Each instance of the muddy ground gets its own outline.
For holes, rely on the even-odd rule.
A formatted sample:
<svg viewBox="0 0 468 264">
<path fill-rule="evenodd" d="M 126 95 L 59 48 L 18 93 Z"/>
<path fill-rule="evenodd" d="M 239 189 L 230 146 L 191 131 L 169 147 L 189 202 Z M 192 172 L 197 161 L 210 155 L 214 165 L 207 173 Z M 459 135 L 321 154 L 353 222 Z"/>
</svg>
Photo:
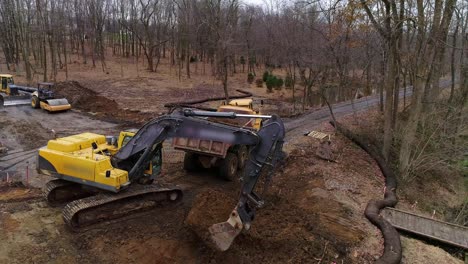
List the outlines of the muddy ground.
<svg viewBox="0 0 468 264">
<path fill-rule="evenodd" d="M 314 153 L 318 143 L 314 138 L 303 137 L 303 146 L 291 152 L 284 165 L 276 175 L 266 197 L 266 206 L 259 210 L 251 230 L 240 235 L 228 252 L 217 252 L 206 246 L 184 222 L 197 195 L 218 190 L 235 200 L 239 183 L 227 183 L 217 178 L 213 172 L 186 174 L 182 169 L 182 163 L 166 163 L 161 180 L 170 184 L 181 184 L 186 190 L 182 206 L 166 208 L 99 225 L 95 228 L 77 233 L 65 229 L 59 208 L 50 208 L 38 195 L 38 189 L 15 186 L 0 189 L 0 197 L 4 197 L 0 205 L 0 246 L 0 262 L 5 263 L 196 263 L 250 263 L 256 261 L 264 263 L 319 263 L 371 263 L 382 251 L 382 242 L 379 231 L 364 218 L 363 213 L 367 199 L 380 197 L 383 186 L 383 179 L 376 165 L 363 151 L 338 135 L 332 138 L 338 163 L 331 163 L 317 158 Z M 428 263 L 415 261 L 421 256 L 414 253 L 414 243 L 409 243 L 412 249 L 409 263 Z M 444 263 L 459 263 L 442 251 Z M 427 249 L 427 245 L 419 243 L 416 250 L 423 252 Z M 324 125 L 322 131 L 332 134 L 331 127 Z M 228 213 L 233 205 L 221 207 Z M 45 183 L 48 178 L 39 178 L 40 183 Z M 224 221 L 220 213 L 217 221 Z"/>
<path fill-rule="evenodd" d="M 66 229 L 61 218 L 60 208 L 51 208 L 38 195 L 39 189 L 50 179 L 46 176 L 33 174 L 35 148 L 43 145 L 52 137 L 51 130 L 60 136 L 88 131 L 105 134 L 116 134 L 119 130 L 145 121 L 150 116 L 158 116 L 163 110 L 162 103 L 193 97 L 189 92 L 171 95 L 172 91 L 165 88 L 152 97 L 129 100 L 139 96 L 141 89 L 154 89 L 150 82 L 135 89 L 124 89 L 137 81 L 145 84 L 145 80 L 138 78 L 121 81 L 121 87 L 107 80 L 92 87 L 75 83 L 66 83 L 58 87 L 73 103 L 76 110 L 64 113 L 51 114 L 25 107 L 0 109 L 0 141 L 10 149 L 7 156 L 0 157 L 1 172 L 9 171 L 16 175 L 15 181 L 23 181 L 27 186 L 5 186 L 0 188 L 0 263 L 249 263 L 253 262 L 270 263 L 372 263 L 383 251 L 383 242 L 379 231 L 366 220 L 363 214 L 368 199 L 382 198 L 384 179 L 374 161 L 362 150 L 340 135 L 335 135 L 331 127 L 325 123 L 309 125 L 305 117 L 302 122 L 291 123 L 294 139 L 289 139 L 288 158 L 275 175 L 272 183 L 265 197 L 266 206 L 259 211 L 250 231 L 241 234 L 227 252 L 217 252 L 206 246 L 186 223 L 186 218 L 198 197 L 218 191 L 236 200 L 239 182 L 226 182 L 217 178 L 213 171 L 190 174 L 183 171 L 180 153 L 165 149 L 163 171 L 160 181 L 169 184 L 178 184 L 185 189 L 183 203 L 179 206 L 164 208 L 114 221 L 101 224 L 92 229 L 76 233 Z M 427 255 L 441 263 L 462 263 L 443 251 L 423 243 L 405 239 L 403 244 L 406 249 L 404 263 L 427 263 Z M 315 154 L 319 142 L 315 139 L 301 136 L 301 130 L 314 128 L 331 135 L 336 162 L 330 162 L 319 159 Z M 219 208 L 228 212 L 235 207 L 229 203 Z M 221 214 L 215 218 L 206 218 L 210 221 L 224 221 Z M 29 168 L 29 178 L 25 183 L 25 165 Z M 30 155 L 23 161 L 24 153 Z M 121 95 L 117 99 L 112 94 Z M 121 115 L 116 112 L 131 113 Z"/>
<path fill-rule="evenodd" d="M 217 179 L 213 172 L 193 175 L 184 174 L 180 163 L 165 169 L 162 179 L 167 183 L 180 183 L 188 189 L 182 206 L 162 209 L 116 222 L 106 224 L 82 233 L 72 233 L 66 230 L 60 217 L 60 210 L 48 207 L 42 199 L 35 199 L 25 202 L 12 201 L 1 204 L 3 236 L 2 240 L 4 244 L 3 261 L 16 263 L 32 261 L 36 263 L 63 262 L 136 263 L 247 263 L 258 261 L 265 263 L 303 263 L 316 262 L 322 259 L 325 264 L 334 261 L 338 263 L 357 263 L 370 262 L 378 255 L 382 247 L 378 232 L 361 216 L 365 205 L 362 201 L 377 195 L 382 186 L 382 178 L 375 178 L 376 167 L 371 165 L 364 177 L 372 177 L 367 179 L 357 179 L 360 175 L 348 175 L 349 178 L 338 177 L 343 171 L 357 165 L 346 163 L 329 163 L 314 157 L 315 144 L 312 139 L 305 139 L 310 147 L 292 152 L 282 170 L 276 174 L 275 179 L 267 195 L 265 208 L 259 211 L 251 230 L 237 238 L 232 248 L 227 252 L 216 252 L 202 243 L 194 232 L 184 224 L 195 196 L 215 189 L 235 199 L 238 183 L 227 183 Z M 370 195 L 358 190 L 364 186 L 346 183 L 351 179 L 361 182 L 368 182 L 367 188 L 376 189 L 376 195 Z M 355 155 L 362 151 L 356 148 L 344 148 L 340 146 L 342 139 L 336 143 L 341 156 Z M 227 211 L 226 218 L 235 204 L 227 204 L 220 208 Z M 362 166 L 368 166 L 372 162 L 368 158 L 360 161 Z M 210 221 L 224 221 L 223 214 L 218 214 L 218 219 L 210 218 Z M 324 164 L 330 165 L 326 170 L 322 168 Z"/>
<path fill-rule="evenodd" d="M 72 233 L 65 228 L 58 209 L 51 208 L 36 195 L 37 190 L 21 187 L 3 188 L 0 196 L 6 197 L 0 207 L 2 223 L 2 261 L 14 263 L 26 262 L 45 263 L 79 262 L 124 263 L 133 261 L 137 263 L 205 263 L 210 262 L 245 263 L 255 261 L 270 263 L 319 261 L 369 262 L 380 253 L 381 245 L 377 230 L 361 217 L 367 195 L 358 203 L 349 198 L 343 200 L 345 193 L 360 195 L 359 186 L 342 185 L 337 169 L 342 170 L 351 165 L 340 166 L 327 172 L 318 169 L 328 163 L 315 158 L 314 153 L 317 142 L 310 138 L 304 138 L 304 148 L 293 151 L 274 181 L 266 197 L 267 206 L 259 212 L 251 230 L 240 236 L 228 252 L 219 253 L 206 246 L 184 222 L 197 195 L 215 189 L 236 200 L 239 182 L 228 183 L 217 178 L 214 172 L 187 174 L 183 171 L 181 162 L 166 162 L 161 180 L 169 184 L 181 184 L 186 190 L 182 206 L 163 209 L 102 225 L 82 233 Z M 61 113 L 52 115 L 30 109 L 26 106 L 17 108 L 5 108 L 1 120 L 5 127 L 2 131 L 3 142 L 10 148 L 10 152 L 21 149 L 31 150 L 51 139 L 50 130 L 54 129 L 58 135 L 72 134 L 82 129 L 100 133 L 110 133 L 118 129 L 118 125 L 98 120 L 99 115 L 89 116 L 74 112 Z M 48 180 L 47 176 L 30 175 L 29 185 L 40 187 Z M 218 214 L 218 219 L 207 218 L 211 221 L 224 221 L 236 204 L 227 204 L 222 208 L 228 214 Z M 7 136 L 20 134 L 30 135 L 16 141 L 18 137 Z M 377 190 L 381 190 L 382 180 L 374 182 Z M 370 231 L 374 239 L 362 239 L 370 235 L 363 230 Z M 37 122 L 25 122 L 29 117 Z M 23 169 L 18 167 L 18 174 L 23 174 Z M 30 167 L 35 162 L 32 157 Z M 335 167 L 339 163 L 329 163 Z M 373 248 L 372 252 L 365 248 Z M 336 150 L 341 149 L 337 144 Z"/>
</svg>

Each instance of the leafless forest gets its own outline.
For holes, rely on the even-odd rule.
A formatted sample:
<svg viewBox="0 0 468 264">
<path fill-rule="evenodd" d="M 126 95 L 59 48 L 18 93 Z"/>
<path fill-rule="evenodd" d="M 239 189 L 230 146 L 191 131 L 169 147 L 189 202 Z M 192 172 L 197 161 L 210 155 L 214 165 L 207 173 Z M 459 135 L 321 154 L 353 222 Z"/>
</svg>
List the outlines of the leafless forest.
<svg viewBox="0 0 468 264">
<path fill-rule="evenodd" d="M 239 81 L 238 76 L 242 76 L 242 84 L 254 91 L 257 87 L 273 98 L 291 105 L 291 119 L 303 117 L 316 104 L 333 109 L 336 103 L 351 100 L 354 118 L 353 125 L 372 143 L 376 145 L 397 176 L 405 194 L 419 190 L 427 181 L 436 184 L 453 176 L 456 181 L 446 180 L 447 185 L 464 185 L 468 190 L 468 0 L 264 0 L 262 5 L 240 0 L 0 0 L 0 73 L 10 73 L 23 76 L 26 83 L 33 86 L 36 80 L 56 82 L 67 80 L 80 81 L 69 77 L 77 65 L 86 65 L 103 76 L 109 75 L 110 64 L 119 69 L 122 79 L 127 68 L 131 67 L 150 76 L 158 77 L 165 67 L 170 67 L 173 81 L 184 82 L 205 77 L 215 79 L 227 101 L 233 90 L 231 84 Z M 463 203 L 444 207 L 444 219 L 463 226 L 468 225 L 468 197 L 461 197 Z M 379 103 L 374 117 L 375 125 L 363 126 L 368 116 L 354 107 L 354 100 L 369 96 L 377 96 Z M 285 91 L 285 98 L 275 95 Z"/>
<path fill-rule="evenodd" d="M 30 83 L 34 75 L 41 75 L 43 80 L 55 80 L 58 71 L 68 71 L 67 65 L 79 55 L 83 63 L 89 63 L 106 73 L 106 60 L 109 56 L 144 58 L 146 68 L 156 75 L 161 58 L 168 58 L 177 69 L 179 78 L 191 78 L 193 64 L 210 65 L 210 74 L 218 77 L 226 86 L 229 72 L 244 72 L 247 79 L 249 74 L 262 78 L 258 68 L 260 64 L 268 69 L 281 68 L 287 72 L 286 83 L 294 90 L 296 86 L 304 87 L 302 94 L 293 93 L 294 102 L 298 97 L 304 107 L 313 95 L 312 88 L 317 86 L 321 92 L 333 86 L 338 100 L 374 92 L 380 92 L 380 107 L 385 117 L 383 153 L 388 158 L 393 144 L 399 146 L 400 171 L 406 175 L 419 164 L 417 160 L 429 141 L 444 144 L 456 134 L 463 122 L 461 111 L 467 100 L 467 84 L 466 37 L 468 6 L 466 2 L 453 0 L 441 1 L 414 0 L 384 1 L 266 1 L 264 6 L 255 6 L 233 0 L 138 0 L 106 1 L 32 0 L 2 0 L 0 5 L 1 43 L 5 61 L 9 71 L 21 67 Z M 404 120 L 398 120 L 399 102 L 398 92 L 410 85 L 414 87 L 412 99 L 404 97 L 403 108 L 407 114 Z M 450 79 L 449 91 L 445 95 L 441 85 L 441 77 Z M 419 142 L 418 128 L 425 128 L 426 141 Z M 442 130 L 445 138 L 436 139 Z M 440 94 L 444 95 L 442 101 L 438 101 Z M 461 84 L 460 89 L 455 89 L 457 83 Z"/>
</svg>

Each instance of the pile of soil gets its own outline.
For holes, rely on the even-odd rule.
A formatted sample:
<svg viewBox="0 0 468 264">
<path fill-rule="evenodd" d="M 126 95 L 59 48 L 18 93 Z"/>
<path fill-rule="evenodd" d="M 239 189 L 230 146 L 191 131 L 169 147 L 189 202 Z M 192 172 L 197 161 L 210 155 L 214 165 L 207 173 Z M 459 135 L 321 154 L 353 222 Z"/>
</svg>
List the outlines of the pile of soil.
<svg viewBox="0 0 468 264">
<path fill-rule="evenodd" d="M 155 117 L 151 114 L 127 109 L 121 109 L 115 100 L 105 97 L 94 91 L 83 86 L 78 81 L 66 81 L 57 83 L 53 89 L 56 97 L 59 98 L 65 97 L 72 106 L 72 108 L 91 113 L 97 117 L 107 121 L 141 124 Z"/>
<path fill-rule="evenodd" d="M 314 157 L 316 146 L 309 142 L 306 149 L 294 151 L 286 161 L 284 168 L 276 173 L 270 190 L 265 198 L 266 204 L 263 208 L 259 209 L 249 231 L 243 231 L 236 239 L 228 251 L 222 252 L 212 250 L 210 243 L 203 250 L 204 263 L 249 263 L 253 262 L 270 263 L 309 263 L 313 262 L 330 263 L 365 263 L 373 261 L 376 248 L 371 252 L 360 243 L 369 233 L 370 226 L 359 211 L 337 199 L 333 194 L 339 192 L 349 196 L 349 191 L 356 192 L 359 186 L 348 186 L 343 184 L 342 170 L 357 161 L 344 162 L 340 165 L 335 163 L 329 163 Z M 211 242 L 208 236 L 208 227 L 213 224 L 226 221 L 237 200 L 238 193 L 227 189 L 218 190 L 208 189 L 199 193 L 192 204 L 192 208 L 187 217 L 185 222 L 204 243 Z M 358 149 L 350 149 L 345 152 L 361 151 Z M 322 166 L 328 167 L 326 171 L 321 170 Z M 371 175 L 374 169 L 369 169 Z M 337 187 L 343 191 L 335 190 Z"/>
<path fill-rule="evenodd" d="M 216 223 L 220 223 L 226 221 L 229 215 L 234 208 L 236 201 L 224 192 L 212 189 L 208 189 L 198 194 L 193 203 L 190 211 L 185 221 L 185 222 L 206 244 L 216 250 L 216 248 L 211 239 L 208 230 L 210 226 Z"/>
<path fill-rule="evenodd" d="M 118 106 L 116 102 L 100 95 L 94 91 L 82 86 L 78 82 L 74 81 L 66 81 L 64 82 L 60 82 L 55 85 L 54 90 L 55 94 L 57 98 L 64 97 L 69 101 L 72 106 L 81 110 L 89 112 L 112 112 L 117 110 Z"/>
</svg>

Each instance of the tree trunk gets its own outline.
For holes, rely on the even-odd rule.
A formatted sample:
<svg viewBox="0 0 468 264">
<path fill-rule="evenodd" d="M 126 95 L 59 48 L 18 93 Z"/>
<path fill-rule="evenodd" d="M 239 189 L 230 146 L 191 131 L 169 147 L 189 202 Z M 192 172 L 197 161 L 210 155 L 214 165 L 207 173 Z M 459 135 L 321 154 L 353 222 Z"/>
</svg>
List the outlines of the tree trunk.
<svg viewBox="0 0 468 264">
<path fill-rule="evenodd" d="M 186 72 L 187 78 L 191 79 L 190 72 L 190 45 L 187 40 L 186 55 Z"/>
<path fill-rule="evenodd" d="M 453 49 L 452 47 L 451 58 L 451 62 L 450 66 L 451 74 L 451 86 L 449 100 L 448 99 L 449 104 L 452 102 L 454 94 L 455 88 L 455 84 L 456 80 L 455 79 L 456 71 L 455 58 L 457 43 L 457 38 L 460 22 L 460 17 L 458 17 L 455 29 L 453 33 L 452 41 Z"/>
<path fill-rule="evenodd" d="M 381 79 L 381 83 L 379 86 L 379 108 L 380 112 L 384 112 L 384 88 L 386 74 L 385 73 L 385 62 L 383 62 L 382 65 Z"/>
<path fill-rule="evenodd" d="M 434 23 L 441 25 L 434 25 L 435 29 L 431 30 L 429 36 L 425 30 L 426 24 L 424 14 L 424 5 L 423 0 L 417 0 L 418 16 L 418 40 L 416 44 L 416 50 L 420 53 L 416 55 L 419 60 L 413 67 L 415 67 L 415 75 L 414 75 L 412 108 L 410 114 L 401 142 L 401 147 L 399 159 L 400 163 L 400 171 L 405 179 L 410 173 L 411 154 L 416 140 L 417 130 L 423 111 L 423 100 L 427 99 L 428 91 L 433 81 L 439 82 L 439 79 L 434 80 L 432 73 L 439 62 L 435 62 L 442 56 L 439 54 L 445 52 L 440 47 L 440 41 L 444 41 L 446 37 L 456 1 L 457 0 L 447 0 L 445 4 L 444 13 L 442 19 L 438 18 L 438 12 L 435 12 Z M 421 48 L 426 46 L 425 51 Z"/>
<path fill-rule="evenodd" d="M 223 87 L 225 95 L 226 100 L 226 104 L 230 103 L 229 102 L 228 84 L 228 60 L 227 56 L 224 56 L 223 63 L 223 83 Z"/>
<path fill-rule="evenodd" d="M 387 161 L 390 154 L 391 146 L 393 142 L 394 129 L 393 128 L 394 120 L 393 122 L 394 114 L 394 94 L 395 84 L 398 80 L 397 62 L 396 64 L 398 53 L 397 55 L 396 39 L 395 38 L 389 40 L 388 56 L 387 61 L 387 67 L 385 85 L 385 97 L 384 120 L 384 134 L 382 154 Z"/>
<path fill-rule="evenodd" d="M 68 59 L 67 52 L 67 43 L 65 38 L 63 41 L 63 49 L 65 64 L 64 63 L 65 69 L 65 75 L 67 81 L 68 79 L 68 62 L 67 57 Z"/>
</svg>

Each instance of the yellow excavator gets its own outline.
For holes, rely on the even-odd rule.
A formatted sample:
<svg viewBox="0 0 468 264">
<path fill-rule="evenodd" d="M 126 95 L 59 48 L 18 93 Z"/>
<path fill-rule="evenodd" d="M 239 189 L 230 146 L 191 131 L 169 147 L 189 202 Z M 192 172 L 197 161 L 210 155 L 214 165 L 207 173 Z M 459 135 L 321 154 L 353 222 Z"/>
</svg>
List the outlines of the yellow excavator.
<svg viewBox="0 0 468 264">
<path fill-rule="evenodd" d="M 71 109 L 71 106 L 65 98 L 56 99 L 53 90 L 52 92 L 53 83 L 39 82 L 37 88 L 15 85 L 14 82 L 13 76 L 9 74 L 0 74 L 0 79 L 1 83 L 0 88 L 0 107 L 7 106 L 13 106 L 29 104 L 34 108 L 41 108 L 49 112 L 54 112 L 65 111 Z"/>
<path fill-rule="evenodd" d="M 137 131 L 122 131 L 118 138 L 88 133 L 50 140 L 47 145 L 38 151 L 37 169 L 39 173 L 47 174 L 57 178 L 46 184 L 45 195 L 51 205 L 66 204 L 63 208 L 63 217 L 66 224 L 72 228 L 78 228 L 141 211 L 151 209 L 180 201 L 183 194 L 180 188 L 168 186 L 163 186 L 153 183 L 159 174 L 162 162 L 161 147 L 164 140 L 171 138 L 188 138 L 208 142 L 212 145 L 220 145 L 224 144 L 249 146 L 250 151 L 245 166 L 239 200 L 226 222 L 214 224 L 208 230 L 213 243 L 219 250 L 227 250 L 240 232 L 244 229 L 249 229 L 255 215 L 255 210 L 264 204 L 262 198 L 253 191 L 260 177 L 271 177 L 276 163 L 281 156 L 285 130 L 281 119 L 276 116 L 240 114 L 233 112 L 214 112 L 189 109 L 180 109 L 150 121 Z M 210 118 L 234 119 L 241 118 L 261 118 L 263 124 L 259 131 L 211 121 Z"/>
</svg>

